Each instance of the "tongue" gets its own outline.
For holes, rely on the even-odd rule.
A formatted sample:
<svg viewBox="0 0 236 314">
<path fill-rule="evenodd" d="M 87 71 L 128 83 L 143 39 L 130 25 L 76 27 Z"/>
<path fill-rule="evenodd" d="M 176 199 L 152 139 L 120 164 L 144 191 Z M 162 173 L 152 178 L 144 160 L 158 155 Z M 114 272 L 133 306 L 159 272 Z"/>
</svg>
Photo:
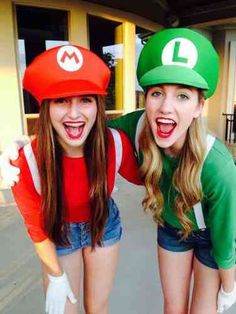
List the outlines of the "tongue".
<svg viewBox="0 0 236 314">
<path fill-rule="evenodd" d="M 158 126 L 161 132 L 164 133 L 170 133 L 175 126 L 176 125 L 163 123 L 158 123 Z"/>
<path fill-rule="evenodd" d="M 68 133 L 72 135 L 73 136 L 78 136 L 80 133 L 82 128 L 80 127 L 69 127 L 67 126 L 66 128 Z"/>
</svg>

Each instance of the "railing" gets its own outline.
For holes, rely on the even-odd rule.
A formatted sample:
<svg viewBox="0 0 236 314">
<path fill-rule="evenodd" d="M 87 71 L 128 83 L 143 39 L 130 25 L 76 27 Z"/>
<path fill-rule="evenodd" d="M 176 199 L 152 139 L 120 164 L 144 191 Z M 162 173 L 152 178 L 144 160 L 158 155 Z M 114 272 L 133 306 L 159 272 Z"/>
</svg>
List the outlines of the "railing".
<svg viewBox="0 0 236 314">
<path fill-rule="evenodd" d="M 230 143 L 236 143 L 236 111 L 235 109 L 234 114 L 227 114 L 223 113 L 222 115 L 226 117 L 225 132 L 225 142 Z"/>
</svg>

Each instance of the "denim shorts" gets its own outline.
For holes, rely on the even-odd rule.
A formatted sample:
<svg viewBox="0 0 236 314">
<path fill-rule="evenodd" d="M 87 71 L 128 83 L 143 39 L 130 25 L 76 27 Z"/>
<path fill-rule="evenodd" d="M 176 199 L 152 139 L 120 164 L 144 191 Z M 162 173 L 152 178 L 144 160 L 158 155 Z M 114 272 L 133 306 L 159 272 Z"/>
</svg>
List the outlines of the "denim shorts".
<svg viewBox="0 0 236 314">
<path fill-rule="evenodd" d="M 56 246 L 56 251 L 58 256 L 62 256 L 70 254 L 74 252 L 78 249 L 80 249 L 91 246 L 90 222 L 82 222 L 80 223 L 68 223 L 68 238 L 70 242 L 70 246 Z M 117 206 L 111 197 L 109 200 L 109 214 L 105 226 L 103 237 L 101 242 L 101 246 L 104 247 L 110 246 L 114 244 L 119 241 L 120 241 L 122 233 L 122 229 L 120 217 L 119 210 Z"/>
<path fill-rule="evenodd" d="M 186 239 L 180 240 L 183 235 L 181 230 L 173 227 L 165 222 L 164 226 L 158 226 L 157 237 L 157 241 L 159 246 L 169 251 L 176 252 L 184 252 L 193 249 L 194 254 L 199 261 L 203 264 L 209 267 L 214 269 L 218 269 L 217 265 L 214 258 L 211 253 L 212 247 L 212 243 L 210 237 L 210 233 L 209 229 L 202 230 L 192 231 Z"/>
</svg>

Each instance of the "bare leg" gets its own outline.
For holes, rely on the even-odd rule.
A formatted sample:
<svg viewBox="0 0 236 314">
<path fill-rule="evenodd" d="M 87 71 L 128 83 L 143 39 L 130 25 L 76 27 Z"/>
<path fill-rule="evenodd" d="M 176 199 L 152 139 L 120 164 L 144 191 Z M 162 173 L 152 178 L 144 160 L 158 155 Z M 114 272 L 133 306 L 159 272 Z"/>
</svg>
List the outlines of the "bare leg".
<svg viewBox="0 0 236 314">
<path fill-rule="evenodd" d="M 217 295 L 220 287 L 220 283 L 219 270 L 211 268 L 204 265 L 195 258 L 194 259 L 194 284 L 192 300 L 191 309 L 190 314 L 216 314 L 217 310 Z"/>
<path fill-rule="evenodd" d="M 73 292 L 78 301 L 76 304 L 72 304 L 69 300 L 67 300 L 65 310 L 65 314 L 77 314 L 79 313 L 80 297 L 80 270 L 82 258 L 81 257 L 81 250 L 76 250 L 74 253 L 59 257 L 60 262 L 67 275 Z M 43 265 L 42 266 L 43 273 L 44 291 L 46 291 L 48 284 L 48 280 L 46 271 Z"/>
<path fill-rule="evenodd" d="M 83 249 L 84 267 L 84 305 L 86 314 L 108 314 L 108 301 L 110 293 L 112 288 L 114 276 L 116 271 L 119 249 L 119 242 L 109 247 L 97 248 L 92 252 L 90 247 Z"/>
<path fill-rule="evenodd" d="M 162 288 L 164 296 L 164 314 L 187 314 L 188 312 L 189 294 L 191 278 L 192 268 L 193 251 L 191 250 L 184 252 L 172 252 L 164 249 L 158 246 L 158 255 L 160 276 Z"/>
</svg>

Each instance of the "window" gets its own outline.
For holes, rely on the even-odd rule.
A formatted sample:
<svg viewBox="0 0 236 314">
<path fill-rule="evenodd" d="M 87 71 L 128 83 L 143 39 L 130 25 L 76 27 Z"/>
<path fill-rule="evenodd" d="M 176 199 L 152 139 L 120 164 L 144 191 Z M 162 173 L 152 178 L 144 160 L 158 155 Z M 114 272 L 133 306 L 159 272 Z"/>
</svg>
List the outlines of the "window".
<svg viewBox="0 0 236 314">
<path fill-rule="evenodd" d="M 122 30 L 122 24 L 117 22 L 112 21 L 102 18 L 89 15 L 88 17 L 89 33 L 89 37 L 90 49 L 105 61 L 111 71 L 111 78 L 110 83 L 108 89 L 108 94 L 106 98 L 106 110 L 115 110 L 123 108 L 123 53 Z"/>
<path fill-rule="evenodd" d="M 18 31 L 18 45 L 19 51 L 20 73 L 22 79 L 26 67 L 36 56 L 45 50 L 58 45 L 68 43 L 68 15 L 67 11 L 23 6 L 16 6 L 17 23 Z M 24 102 L 24 110 L 25 114 L 38 113 L 38 106 L 36 101 L 29 93 L 24 90 L 23 92 Z M 29 122 L 28 126 L 33 124 Z"/>
</svg>

